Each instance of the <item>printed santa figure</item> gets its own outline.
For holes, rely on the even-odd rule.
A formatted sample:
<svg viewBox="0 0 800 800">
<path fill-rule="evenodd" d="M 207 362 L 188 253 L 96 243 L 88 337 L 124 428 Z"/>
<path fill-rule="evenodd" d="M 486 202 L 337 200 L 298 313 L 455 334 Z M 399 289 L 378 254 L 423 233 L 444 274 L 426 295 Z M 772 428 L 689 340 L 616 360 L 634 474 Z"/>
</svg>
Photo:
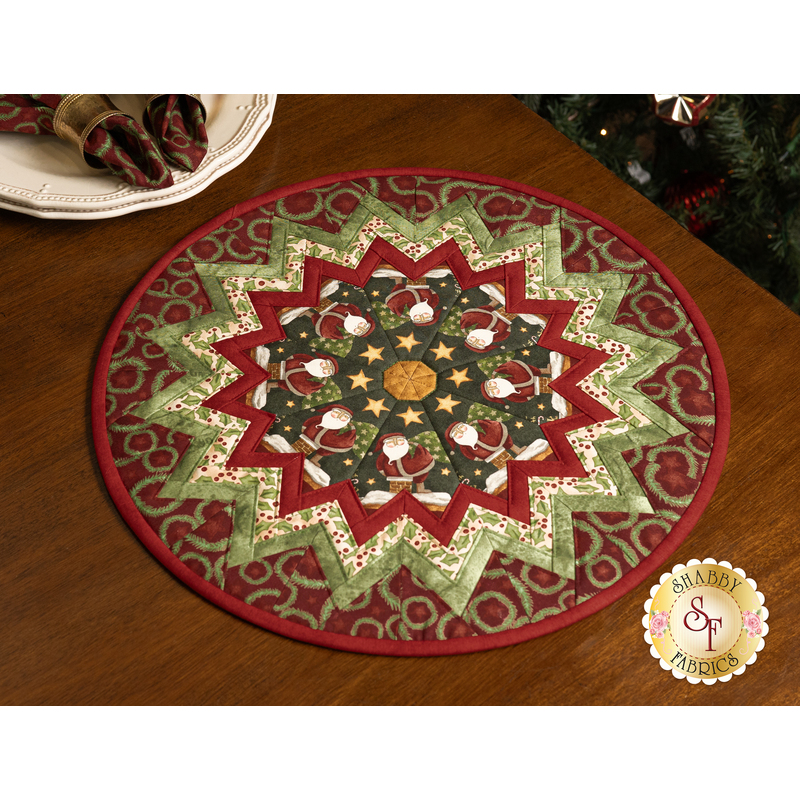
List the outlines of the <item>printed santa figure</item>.
<svg viewBox="0 0 800 800">
<path fill-rule="evenodd" d="M 367 313 L 361 311 L 355 304 L 333 302 L 325 298 L 319 306 L 306 312 L 310 316 L 317 335 L 324 338 L 340 340 L 348 336 L 365 336 L 371 334 L 375 327 L 375 323 Z"/>
<path fill-rule="evenodd" d="M 493 402 L 500 403 L 507 401 L 518 403 L 526 402 L 539 394 L 552 392 L 549 388 L 549 380 L 542 377 L 544 373 L 551 373 L 551 365 L 541 370 L 536 367 L 528 365 L 518 360 L 511 360 L 501 365 L 494 370 L 490 379 L 481 383 L 481 392 L 486 399 Z"/>
<path fill-rule="evenodd" d="M 439 297 L 422 281 L 401 283 L 386 298 L 385 303 L 397 317 L 408 316 L 415 325 L 426 326 L 436 324 L 442 310 L 435 307 L 439 305 Z"/>
<path fill-rule="evenodd" d="M 357 432 L 351 421 L 353 415 L 351 409 L 339 404 L 333 404 L 319 410 L 320 412 L 305 421 L 300 439 L 292 446 L 296 451 L 311 455 L 310 461 L 317 464 L 322 457 L 349 452 L 355 444 Z"/>
<path fill-rule="evenodd" d="M 322 357 L 318 354 L 313 355 L 297 354 L 285 361 L 271 362 L 266 367 L 269 374 L 268 390 L 276 387 L 288 391 L 299 396 L 307 396 L 321 389 L 326 383 L 328 378 L 338 371 L 338 363 L 330 356 Z"/>
<path fill-rule="evenodd" d="M 470 349 L 476 352 L 486 352 L 496 349 L 497 343 L 504 341 L 510 334 L 510 325 L 515 316 L 501 307 L 487 305 L 474 308 L 468 308 L 462 314 L 459 322 L 462 331 L 466 334 L 465 345 Z"/>
<path fill-rule="evenodd" d="M 376 465 L 379 472 L 389 480 L 391 493 L 396 493 L 405 489 L 410 491 L 413 486 L 418 493 L 427 491 L 424 486 L 424 481 L 432 469 L 435 462 L 431 452 L 421 445 L 416 444 L 413 454 L 410 454 L 410 444 L 403 434 L 386 434 L 377 439 L 375 452 L 379 453 Z"/>
<path fill-rule="evenodd" d="M 462 422 L 454 422 L 446 429 L 445 438 L 452 448 L 458 447 L 463 456 L 474 461 L 480 460 L 491 463 L 500 468 L 509 460 L 513 458 L 509 450 L 516 454 L 522 452 L 522 448 L 518 447 L 514 444 L 506 425 L 502 422 L 485 419 L 479 419 L 472 425 Z"/>
</svg>

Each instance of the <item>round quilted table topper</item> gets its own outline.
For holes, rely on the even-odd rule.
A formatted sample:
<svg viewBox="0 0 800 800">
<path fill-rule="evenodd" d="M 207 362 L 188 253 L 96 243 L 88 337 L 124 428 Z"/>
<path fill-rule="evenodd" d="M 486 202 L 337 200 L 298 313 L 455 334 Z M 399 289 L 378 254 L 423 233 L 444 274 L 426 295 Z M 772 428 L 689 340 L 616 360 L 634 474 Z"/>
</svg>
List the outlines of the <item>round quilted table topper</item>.
<svg viewBox="0 0 800 800">
<path fill-rule="evenodd" d="M 298 640 L 350 651 L 402 656 L 465 653 L 521 642 L 577 622 L 613 602 L 653 573 L 683 541 L 709 500 L 722 469 L 730 424 L 728 389 L 720 354 L 708 327 L 684 288 L 652 254 L 617 227 L 573 203 L 508 180 L 441 170 L 372 170 L 326 177 L 272 192 L 230 209 L 182 241 L 154 266 L 121 308 L 100 353 L 93 395 L 95 446 L 109 492 L 126 521 L 159 562 L 203 597 L 253 624 Z"/>
</svg>

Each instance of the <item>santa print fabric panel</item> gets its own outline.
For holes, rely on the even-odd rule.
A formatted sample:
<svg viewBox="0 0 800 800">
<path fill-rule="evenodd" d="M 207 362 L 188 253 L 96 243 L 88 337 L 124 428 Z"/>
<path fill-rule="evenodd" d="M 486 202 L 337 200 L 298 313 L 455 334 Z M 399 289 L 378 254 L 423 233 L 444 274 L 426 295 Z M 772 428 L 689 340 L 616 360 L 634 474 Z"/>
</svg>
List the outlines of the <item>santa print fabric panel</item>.
<svg viewBox="0 0 800 800">
<path fill-rule="evenodd" d="M 395 655 L 440 655 L 481 650 L 520 642 L 574 623 L 614 601 L 654 572 L 686 537 L 708 502 L 723 467 L 730 419 L 727 383 L 718 347 L 694 303 L 662 263 L 618 227 L 571 203 L 511 181 L 455 171 L 372 171 L 327 177 L 269 193 L 223 213 L 181 242 L 150 270 L 120 311 L 101 350 L 92 398 L 97 455 L 109 492 L 131 528 L 164 566 L 204 597 L 254 624 L 296 639 L 350 651 Z"/>
</svg>

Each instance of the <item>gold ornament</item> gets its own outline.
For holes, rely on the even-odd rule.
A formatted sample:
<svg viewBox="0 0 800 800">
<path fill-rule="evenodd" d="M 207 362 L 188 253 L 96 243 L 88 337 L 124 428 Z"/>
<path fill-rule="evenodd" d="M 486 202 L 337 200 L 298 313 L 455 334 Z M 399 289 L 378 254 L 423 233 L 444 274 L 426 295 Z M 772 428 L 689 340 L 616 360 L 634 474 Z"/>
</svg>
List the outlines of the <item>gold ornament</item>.
<svg viewBox="0 0 800 800">
<path fill-rule="evenodd" d="M 654 113 L 661 119 L 669 123 L 686 127 L 693 127 L 698 125 L 704 112 L 717 96 L 716 94 L 652 94 L 654 105 Z"/>
</svg>

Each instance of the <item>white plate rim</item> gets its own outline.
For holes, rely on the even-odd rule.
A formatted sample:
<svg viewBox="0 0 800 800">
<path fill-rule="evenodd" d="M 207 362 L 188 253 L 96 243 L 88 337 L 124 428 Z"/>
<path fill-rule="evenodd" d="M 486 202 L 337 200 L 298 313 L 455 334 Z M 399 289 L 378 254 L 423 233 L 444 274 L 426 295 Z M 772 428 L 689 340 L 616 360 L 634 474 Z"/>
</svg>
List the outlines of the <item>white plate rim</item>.
<svg viewBox="0 0 800 800">
<path fill-rule="evenodd" d="M 141 210 L 177 203 L 199 193 L 219 177 L 239 165 L 253 150 L 272 122 L 277 94 L 255 94 L 245 96 L 253 99 L 244 105 L 246 113 L 235 135 L 223 144 L 213 149 L 195 173 L 172 170 L 174 186 L 155 190 L 126 186 L 118 190 L 96 195 L 47 194 L 24 187 L 10 185 L 0 181 L 0 208 L 41 218 L 64 219 L 95 219 L 115 217 Z M 228 111 L 242 106 L 241 95 L 222 95 L 222 102 Z M 48 180 L 48 173 L 41 172 L 42 181 Z M 116 181 L 120 180 L 108 172 L 109 180 Z M 4 143 L 0 137 L 0 148 Z"/>
</svg>

